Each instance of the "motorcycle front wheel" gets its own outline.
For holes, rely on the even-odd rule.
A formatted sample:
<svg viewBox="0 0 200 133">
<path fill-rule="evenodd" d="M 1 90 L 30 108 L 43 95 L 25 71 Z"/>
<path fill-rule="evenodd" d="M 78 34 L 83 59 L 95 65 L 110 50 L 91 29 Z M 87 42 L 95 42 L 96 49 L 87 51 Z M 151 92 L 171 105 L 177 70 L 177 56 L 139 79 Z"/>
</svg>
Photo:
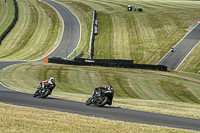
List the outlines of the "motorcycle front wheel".
<svg viewBox="0 0 200 133">
<path fill-rule="evenodd" d="M 36 90 L 34 94 L 33 93 L 33 97 L 37 97 L 39 94 L 39 90 Z"/>
<path fill-rule="evenodd" d="M 102 107 L 106 105 L 104 104 L 107 104 L 108 100 L 108 98 L 109 97 L 105 96 L 104 97 L 103 96 L 101 100 L 97 100 L 97 105 L 98 107 Z"/>
<path fill-rule="evenodd" d="M 46 98 L 50 93 L 50 89 L 46 89 L 46 93 L 45 91 L 42 95 L 41 93 L 41 98 Z"/>
<path fill-rule="evenodd" d="M 92 104 L 92 98 L 88 98 L 87 102 L 86 100 L 86 105 L 88 105 Z"/>
</svg>

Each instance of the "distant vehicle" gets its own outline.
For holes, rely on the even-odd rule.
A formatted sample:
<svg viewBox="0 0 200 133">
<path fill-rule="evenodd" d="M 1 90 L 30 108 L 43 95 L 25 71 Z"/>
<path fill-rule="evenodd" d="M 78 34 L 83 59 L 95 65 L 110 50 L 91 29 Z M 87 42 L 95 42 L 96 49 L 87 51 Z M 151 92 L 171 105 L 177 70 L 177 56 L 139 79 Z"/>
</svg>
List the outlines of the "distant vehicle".
<svg viewBox="0 0 200 133">
<path fill-rule="evenodd" d="M 113 97 L 114 95 L 114 91 L 112 87 L 113 86 L 110 86 L 106 87 L 101 87 L 95 88 L 95 89 L 92 94 L 92 97 L 88 98 L 87 102 L 86 100 L 86 105 L 88 105 L 93 104 L 99 106 L 97 107 L 102 107 L 106 105 L 107 104 L 111 106 L 112 104 Z"/>
</svg>

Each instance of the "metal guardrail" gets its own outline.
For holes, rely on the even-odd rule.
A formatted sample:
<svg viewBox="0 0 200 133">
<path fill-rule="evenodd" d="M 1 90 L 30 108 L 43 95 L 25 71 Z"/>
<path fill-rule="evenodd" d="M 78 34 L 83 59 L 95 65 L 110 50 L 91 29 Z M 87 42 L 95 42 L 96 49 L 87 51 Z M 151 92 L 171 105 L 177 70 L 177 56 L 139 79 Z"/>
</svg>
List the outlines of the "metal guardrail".
<svg viewBox="0 0 200 133">
<path fill-rule="evenodd" d="M 90 40 L 90 44 L 89 55 L 89 59 L 93 59 L 94 51 L 94 45 L 95 35 L 99 34 L 98 33 L 98 21 L 96 19 L 96 11 L 94 11 L 93 14 L 92 26 Z"/>
</svg>

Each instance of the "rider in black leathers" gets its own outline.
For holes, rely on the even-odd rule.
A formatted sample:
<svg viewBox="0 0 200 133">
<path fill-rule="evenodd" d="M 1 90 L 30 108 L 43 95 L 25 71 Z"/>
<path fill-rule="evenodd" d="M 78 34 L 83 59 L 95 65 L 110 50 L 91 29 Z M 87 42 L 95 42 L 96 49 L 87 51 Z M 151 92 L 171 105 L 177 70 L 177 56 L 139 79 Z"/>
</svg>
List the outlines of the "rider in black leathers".
<svg viewBox="0 0 200 133">
<path fill-rule="evenodd" d="M 95 88 L 94 93 L 93 91 L 92 98 L 96 97 L 95 96 L 97 91 L 98 92 L 100 90 L 108 88 L 112 88 L 112 86 L 109 86 L 105 87 L 99 87 Z"/>
</svg>

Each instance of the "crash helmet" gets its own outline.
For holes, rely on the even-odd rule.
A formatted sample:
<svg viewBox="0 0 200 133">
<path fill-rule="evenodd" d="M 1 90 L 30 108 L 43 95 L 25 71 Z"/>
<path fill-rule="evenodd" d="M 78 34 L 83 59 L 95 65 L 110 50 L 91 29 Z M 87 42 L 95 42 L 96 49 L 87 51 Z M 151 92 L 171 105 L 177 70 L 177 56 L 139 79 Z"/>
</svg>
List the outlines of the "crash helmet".
<svg viewBox="0 0 200 133">
<path fill-rule="evenodd" d="M 112 86 L 108 86 L 108 89 L 112 89 Z"/>
<path fill-rule="evenodd" d="M 50 80 L 54 80 L 54 77 L 50 77 Z"/>
</svg>

